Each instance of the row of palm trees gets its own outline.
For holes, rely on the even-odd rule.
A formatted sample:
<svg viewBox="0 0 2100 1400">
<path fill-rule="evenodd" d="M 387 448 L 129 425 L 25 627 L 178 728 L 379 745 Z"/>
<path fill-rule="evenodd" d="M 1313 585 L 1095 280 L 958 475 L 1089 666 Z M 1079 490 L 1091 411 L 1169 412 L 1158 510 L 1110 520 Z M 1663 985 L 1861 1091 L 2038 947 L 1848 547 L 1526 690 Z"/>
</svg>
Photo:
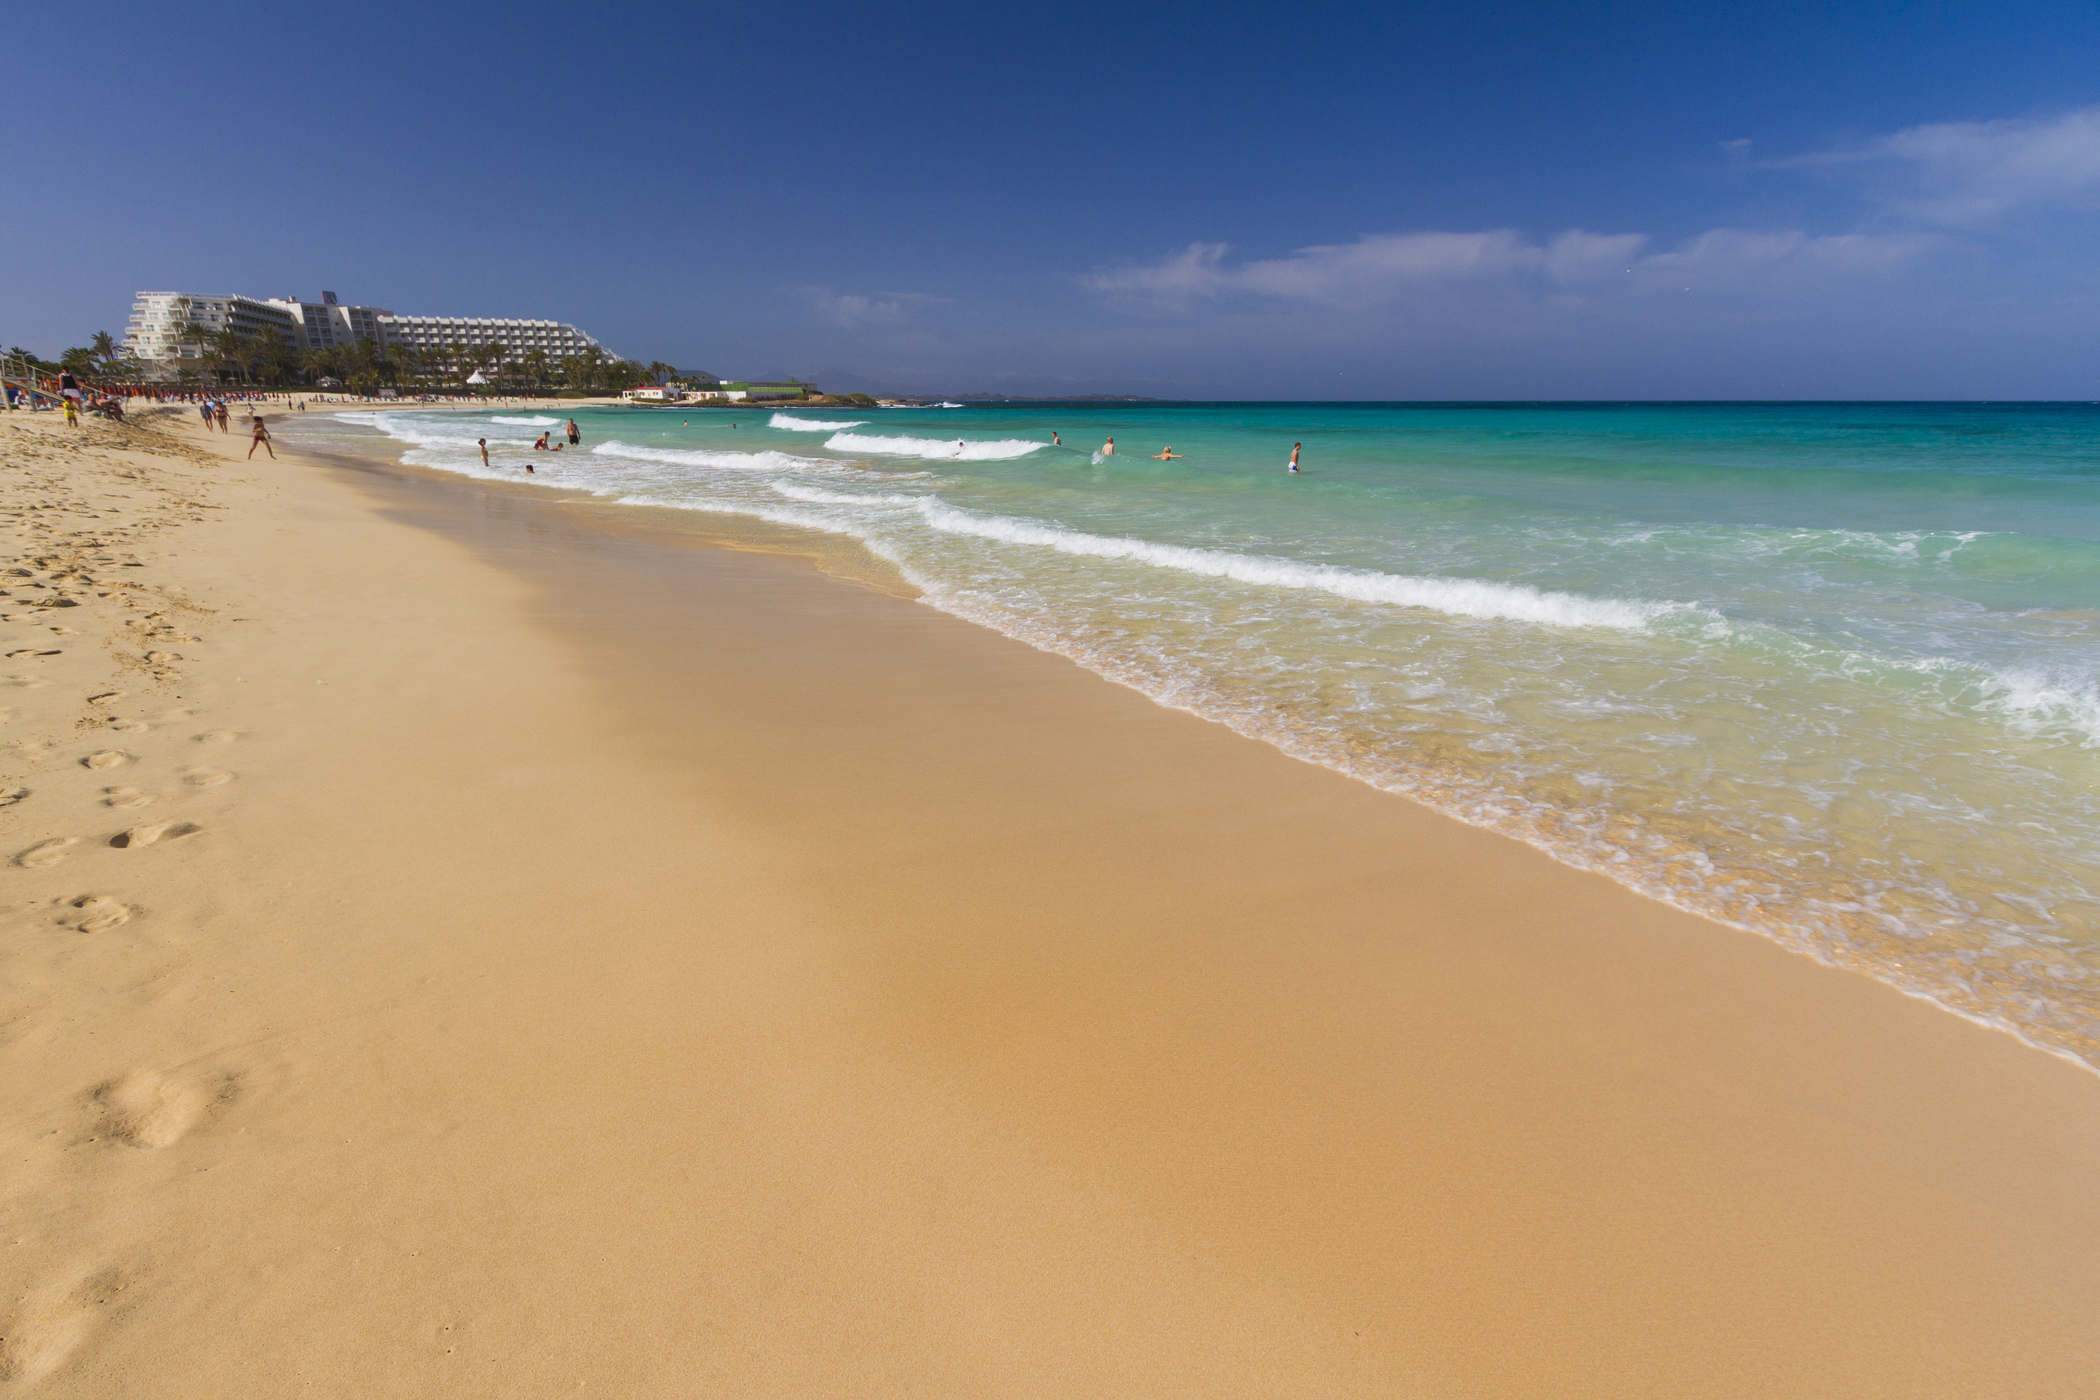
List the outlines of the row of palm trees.
<svg viewBox="0 0 2100 1400">
<path fill-rule="evenodd" d="M 9 346 L 7 354 L 19 357 L 42 370 L 54 373 L 60 370 L 69 371 L 90 382 L 112 381 L 121 382 L 136 380 L 142 371 L 139 362 L 124 354 L 116 339 L 106 331 L 96 332 L 88 345 L 67 348 L 56 360 L 48 360 L 20 346 Z"/>
<path fill-rule="evenodd" d="M 246 334 L 231 328 L 213 328 L 192 322 L 179 338 L 191 353 L 176 363 L 177 380 L 191 387 L 226 385 L 286 387 L 317 386 L 328 380 L 367 394 L 382 388 L 415 390 L 458 386 L 477 372 L 495 389 L 540 391 L 556 387 L 586 393 L 616 390 L 644 382 L 663 382 L 679 372 L 663 360 L 644 365 L 611 357 L 595 348 L 557 360 L 538 347 L 514 357 L 500 340 L 476 344 L 457 342 L 427 351 L 406 345 L 360 341 L 347 346 L 300 349 L 275 336 Z M 86 345 L 67 349 L 53 368 L 66 368 L 87 379 L 129 383 L 146 377 L 145 367 L 125 353 L 110 332 L 100 331 Z"/>
<path fill-rule="evenodd" d="M 345 346 L 297 349 L 274 337 L 245 335 L 224 329 L 203 331 L 196 339 L 198 373 L 246 385 L 314 385 L 330 379 L 367 394 L 381 387 L 413 390 L 459 386 L 476 374 L 496 389 L 537 390 L 560 387 L 581 392 L 597 392 L 635 384 L 648 369 L 610 357 L 595 348 L 558 360 L 536 347 L 514 356 L 500 340 L 474 344 L 462 341 L 427 349 L 404 344 L 360 341 Z"/>
</svg>

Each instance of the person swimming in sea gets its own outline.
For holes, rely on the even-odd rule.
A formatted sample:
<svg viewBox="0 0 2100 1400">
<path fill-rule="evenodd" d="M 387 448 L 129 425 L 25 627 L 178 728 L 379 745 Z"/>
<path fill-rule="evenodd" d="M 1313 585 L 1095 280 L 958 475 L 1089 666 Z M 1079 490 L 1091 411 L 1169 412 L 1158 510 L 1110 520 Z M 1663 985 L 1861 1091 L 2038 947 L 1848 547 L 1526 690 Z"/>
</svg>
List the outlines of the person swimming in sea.
<svg viewBox="0 0 2100 1400">
<path fill-rule="evenodd" d="M 1153 454 L 1155 460 L 1169 461 L 1181 459 L 1183 455 L 1174 452 L 1170 445 L 1166 445 L 1159 453 Z"/>
<path fill-rule="evenodd" d="M 1115 455 L 1116 450 L 1114 437 L 1109 435 L 1101 451 L 1101 455 L 1107 457 Z"/>
<path fill-rule="evenodd" d="M 1052 445 L 1057 446 L 1061 446 L 1061 438 L 1057 431 L 1053 430 L 1052 435 Z"/>
</svg>

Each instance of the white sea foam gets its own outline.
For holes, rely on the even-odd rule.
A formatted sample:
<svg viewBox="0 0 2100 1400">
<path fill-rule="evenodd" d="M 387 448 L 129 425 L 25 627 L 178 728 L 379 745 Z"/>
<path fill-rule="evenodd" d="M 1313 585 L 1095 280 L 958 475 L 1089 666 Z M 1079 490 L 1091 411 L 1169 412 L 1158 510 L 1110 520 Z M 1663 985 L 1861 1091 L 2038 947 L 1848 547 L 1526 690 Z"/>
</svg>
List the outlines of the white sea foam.
<svg viewBox="0 0 2100 1400">
<path fill-rule="evenodd" d="M 517 426 L 551 427 L 560 425 L 563 420 L 558 418 L 542 416 L 514 416 L 492 415 L 490 421 L 494 423 Z"/>
<path fill-rule="evenodd" d="M 2085 684 L 2028 670 L 1990 671 L 1983 683 L 1987 706 L 1998 709 L 2020 727 L 2065 733 L 2085 747 L 2100 747 L 2100 686 Z"/>
<path fill-rule="evenodd" d="M 808 418 L 799 418 L 776 412 L 771 416 L 768 426 L 775 429 L 798 432 L 837 432 L 867 425 L 867 420 L 828 420 Z"/>
<path fill-rule="evenodd" d="M 592 447 L 592 454 L 641 462 L 747 471 L 781 471 L 795 469 L 823 471 L 831 469 L 833 464 L 817 459 L 804 458 L 777 451 L 742 452 L 695 449 L 665 449 L 631 445 L 615 439 Z"/>
<path fill-rule="evenodd" d="M 922 504 L 924 498 L 893 493 L 865 493 L 853 494 L 816 489 L 785 482 L 770 482 L 771 489 L 785 498 L 809 504 L 915 508 Z"/>
<path fill-rule="evenodd" d="M 1410 576 L 1080 532 L 1002 516 L 978 514 L 930 501 L 920 503 L 921 514 L 936 530 L 1009 543 L 1043 547 L 1074 556 L 1118 559 L 1259 586 L 1314 590 L 1357 601 L 1421 608 L 1461 617 L 1525 622 L 1564 627 L 1600 627 L 1636 631 L 1669 614 L 1706 612 L 1687 604 L 1598 598 L 1478 580 Z"/>
<path fill-rule="evenodd" d="M 929 460 L 994 461 L 1021 458 L 1046 445 L 1040 442 L 1016 439 L 978 441 L 935 439 L 840 432 L 828 439 L 823 446 L 834 451 L 873 455 L 914 457 Z"/>
</svg>

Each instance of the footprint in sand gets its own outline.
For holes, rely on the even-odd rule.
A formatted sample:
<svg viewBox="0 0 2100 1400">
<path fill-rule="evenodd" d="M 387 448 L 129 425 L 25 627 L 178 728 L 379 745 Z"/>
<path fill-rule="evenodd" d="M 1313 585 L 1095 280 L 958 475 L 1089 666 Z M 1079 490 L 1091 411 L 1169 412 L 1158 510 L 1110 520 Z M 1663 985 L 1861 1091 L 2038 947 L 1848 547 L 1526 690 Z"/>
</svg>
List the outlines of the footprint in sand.
<svg viewBox="0 0 2100 1400">
<path fill-rule="evenodd" d="M 229 729 L 216 729 L 203 732 L 193 736 L 193 742 L 209 745 L 220 745 L 232 743 L 241 737 L 241 731 Z"/>
<path fill-rule="evenodd" d="M 63 654 L 62 649 L 54 648 L 46 649 L 22 648 L 9 651 L 4 655 L 8 659 L 14 659 L 26 657 L 49 657 Z"/>
<path fill-rule="evenodd" d="M 232 781 L 235 775 L 228 771 L 205 768 L 190 768 L 182 771 L 181 775 L 185 784 L 199 789 L 215 787 Z"/>
<path fill-rule="evenodd" d="M 16 805 L 25 800 L 32 792 L 28 787 L 14 787 L 0 791 L 0 808 L 9 807 Z"/>
<path fill-rule="evenodd" d="M 121 1304 L 130 1279 L 121 1269 L 109 1268 L 57 1285 L 29 1288 L 9 1299 L 7 1311 L 0 1319 L 0 1385 L 32 1387 L 60 1367 L 91 1333 L 102 1316 Z"/>
<path fill-rule="evenodd" d="M 128 753 L 118 750 L 97 751 L 79 760 L 83 766 L 93 770 L 105 770 L 120 766 L 130 761 L 131 757 Z"/>
<path fill-rule="evenodd" d="M 62 902 L 62 909 L 56 920 L 60 925 L 91 934 L 107 931 L 129 921 L 137 911 L 120 901 L 104 896 L 84 894 Z"/>
<path fill-rule="evenodd" d="M 121 698 L 125 693 L 120 690 L 112 690 L 91 695 L 87 697 L 87 704 L 107 704 Z"/>
<path fill-rule="evenodd" d="M 128 786 L 112 786 L 104 789 L 103 804 L 108 807 L 122 809 L 135 809 L 149 804 L 155 800 L 154 795 Z"/>
<path fill-rule="evenodd" d="M 14 863 L 18 866 L 28 868 L 44 868 L 57 864 L 74 845 L 78 844 L 78 838 L 61 837 L 49 839 L 32 846 L 14 856 Z"/>
<path fill-rule="evenodd" d="M 238 1095 L 239 1077 L 232 1075 L 163 1074 L 150 1070 L 136 1070 L 97 1086 L 89 1094 L 97 1134 L 131 1146 L 148 1150 L 163 1148 L 181 1139 L 209 1114 L 233 1100 Z"/>
<path fill-rule="evenodd" d="M 149 846 L 164 841 L 181 839 L 201 832 L 204 828 L 196 823 L 181 821 L 166 821 L 134 827 L 112 837 L 108 844 L 113 847 L 127 849 Z"/>
<path fill-rule="evenodd" d="M 147 731 L 150 727 L 146 722 L 134 719 L 113 719 L 108 721 L 106 727 L 114 731 L 126 733 L 138 733 Z"/>
</svg>

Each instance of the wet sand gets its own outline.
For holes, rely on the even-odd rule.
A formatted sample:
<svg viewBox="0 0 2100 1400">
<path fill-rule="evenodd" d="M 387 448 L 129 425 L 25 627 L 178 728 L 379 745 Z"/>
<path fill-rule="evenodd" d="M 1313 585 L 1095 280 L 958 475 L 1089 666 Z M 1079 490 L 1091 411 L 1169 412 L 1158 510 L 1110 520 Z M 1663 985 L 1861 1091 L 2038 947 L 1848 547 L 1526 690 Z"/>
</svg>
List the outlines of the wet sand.
<svg viewBox="0 0 2100 1400">
<path fill-rule="evenodd" d="M 1350 1393 L 1449 1395 L 2078 1395 L 2100 1364 L 2100 1079 L 1999 1035 L 1273 752 L 915 603 L 813 543 L 678 517 L 388 468 L 194 461 L 59 441 L 56 425 L 0 419 L 11 564 L 7 644 L 8 856 L 64 840 L 51 861 L 11 867 L 0 951 L 0 1148 L 11 1168 L 0 1214 L 0 1386 L 39 1394 Z"/>
</svg>

